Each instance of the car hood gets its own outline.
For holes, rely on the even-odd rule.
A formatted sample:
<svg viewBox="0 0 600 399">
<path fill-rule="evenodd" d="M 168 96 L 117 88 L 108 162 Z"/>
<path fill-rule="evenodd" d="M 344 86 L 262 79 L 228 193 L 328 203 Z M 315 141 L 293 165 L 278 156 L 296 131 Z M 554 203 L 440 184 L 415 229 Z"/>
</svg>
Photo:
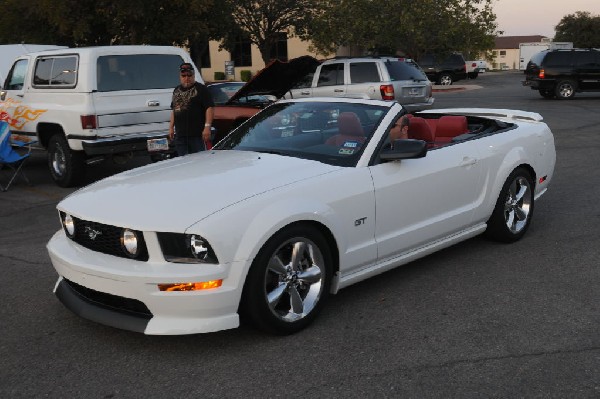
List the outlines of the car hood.
<svg viewBox="0 0 600 399">
<path fill-rule="evenodd" d="M 106 224 L 146 231 L 165 231 L 182 232 L 196 222 L 222 209 L 273 189 L 334 171 L 341 168 L 314 161 L 278 155 L 244 151 L 207 151 L 156 163 L 121 173 L 96 182 L 73 193 L 58 204 L 58 209 L 80 218 Z"/>
<path fill-rule="evenodd" d="M 314 72 L 320 62 L 311 56 L 302 56 L 286 62 L 282 62 L 278 60 L 271 61 L 265 68 L 260 71 L 237 92 L 230 98 L 227 104 L 235 103 L 239 99 L 247 96 L 256 95 L 271 95 L 279 99 L 292 88 L 302 78 L 310 72 Z"/>
</svg>

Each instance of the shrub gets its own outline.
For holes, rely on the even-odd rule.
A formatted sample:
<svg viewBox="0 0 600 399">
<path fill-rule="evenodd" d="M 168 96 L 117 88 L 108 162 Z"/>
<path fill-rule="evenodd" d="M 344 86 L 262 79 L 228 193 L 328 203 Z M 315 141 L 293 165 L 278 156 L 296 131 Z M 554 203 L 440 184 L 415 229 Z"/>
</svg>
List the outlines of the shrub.
<svg viewBox="0 0 600 399">
<path fill-rule="evenodd" d="M 240 72 L 240 76 L 242 81 L 247 82 L 249 81 L 252 75 L 250 70 L 241 70 Z"/>
<path fill-rule="evenodd" d="M 224 72 L 216 71 L 214 73 L 214 79 L 215 81 L 220 80 L 225 80 L 226 77 Z"/>
</svg>

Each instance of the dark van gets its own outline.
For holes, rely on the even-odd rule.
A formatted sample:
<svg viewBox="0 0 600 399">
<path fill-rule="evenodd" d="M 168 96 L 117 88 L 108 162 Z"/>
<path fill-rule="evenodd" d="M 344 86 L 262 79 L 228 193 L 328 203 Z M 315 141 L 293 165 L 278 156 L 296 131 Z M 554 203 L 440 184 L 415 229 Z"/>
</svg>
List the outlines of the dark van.
<svg viewBox="0 0 600 399">
<path fill-rule="evenodd" d="M 541 96 L 545 98 L 572 99 L 576 92 L 593 91 L 600 91 L 600 49 L 556 49 L 554 50 L 545 50 L 534 55 L 528 63 L 525 72 L 525 80 L 521 83 L 525 86 L 529 86 L 532 90 L 538 90 Z"/>
</svg>

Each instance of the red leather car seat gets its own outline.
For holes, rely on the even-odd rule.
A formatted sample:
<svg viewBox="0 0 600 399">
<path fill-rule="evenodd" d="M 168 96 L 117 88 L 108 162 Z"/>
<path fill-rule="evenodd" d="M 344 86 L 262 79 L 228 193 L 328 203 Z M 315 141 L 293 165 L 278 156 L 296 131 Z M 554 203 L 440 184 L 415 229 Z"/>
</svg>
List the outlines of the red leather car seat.
<svg viewBox="0 0 600 399">
<path fill-rule="evenodd" d="M 446 143 L 451 141 L 455 137 L 468 132 L 469 131 L 468 126 L 467 118 L 464 116 L 460 116 L 446 115 L 439 118 L 435 135 L 437 142 L 441 142 Z"/>
<path fill-rule="evenodd" d="M 360 120 L 356 114 L 352 112 L 343 112 L 339 114 L 337 121 L 338 127 L 338 134 L 331 137 L 324 144 L 335 146 L 341 146 L 348 141 L 363 143 L 366 139 Z"/>
</svg>

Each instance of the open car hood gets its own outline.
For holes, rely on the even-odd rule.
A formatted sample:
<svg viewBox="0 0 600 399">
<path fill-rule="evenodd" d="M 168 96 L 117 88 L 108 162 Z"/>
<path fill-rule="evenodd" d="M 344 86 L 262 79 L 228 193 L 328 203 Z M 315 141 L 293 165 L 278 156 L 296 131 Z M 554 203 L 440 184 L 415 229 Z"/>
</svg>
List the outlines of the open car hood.
<svg viewBox="0 0 600 399">
<path fill-rule="evenodd" d="M 231 104 L 244 97 L 256 95 L 270 95 L 274 96 L 278 99 L 282 97 L 302 78 L 309 73 L 314 72 L 320 62 L 311 56 L 303 56 L 293 59 L 288 62 L 284 62 L 277 60 L 272 61 L 251 79 L 236 93 L 232 96 L 226 104 Z"/>
</svg>

